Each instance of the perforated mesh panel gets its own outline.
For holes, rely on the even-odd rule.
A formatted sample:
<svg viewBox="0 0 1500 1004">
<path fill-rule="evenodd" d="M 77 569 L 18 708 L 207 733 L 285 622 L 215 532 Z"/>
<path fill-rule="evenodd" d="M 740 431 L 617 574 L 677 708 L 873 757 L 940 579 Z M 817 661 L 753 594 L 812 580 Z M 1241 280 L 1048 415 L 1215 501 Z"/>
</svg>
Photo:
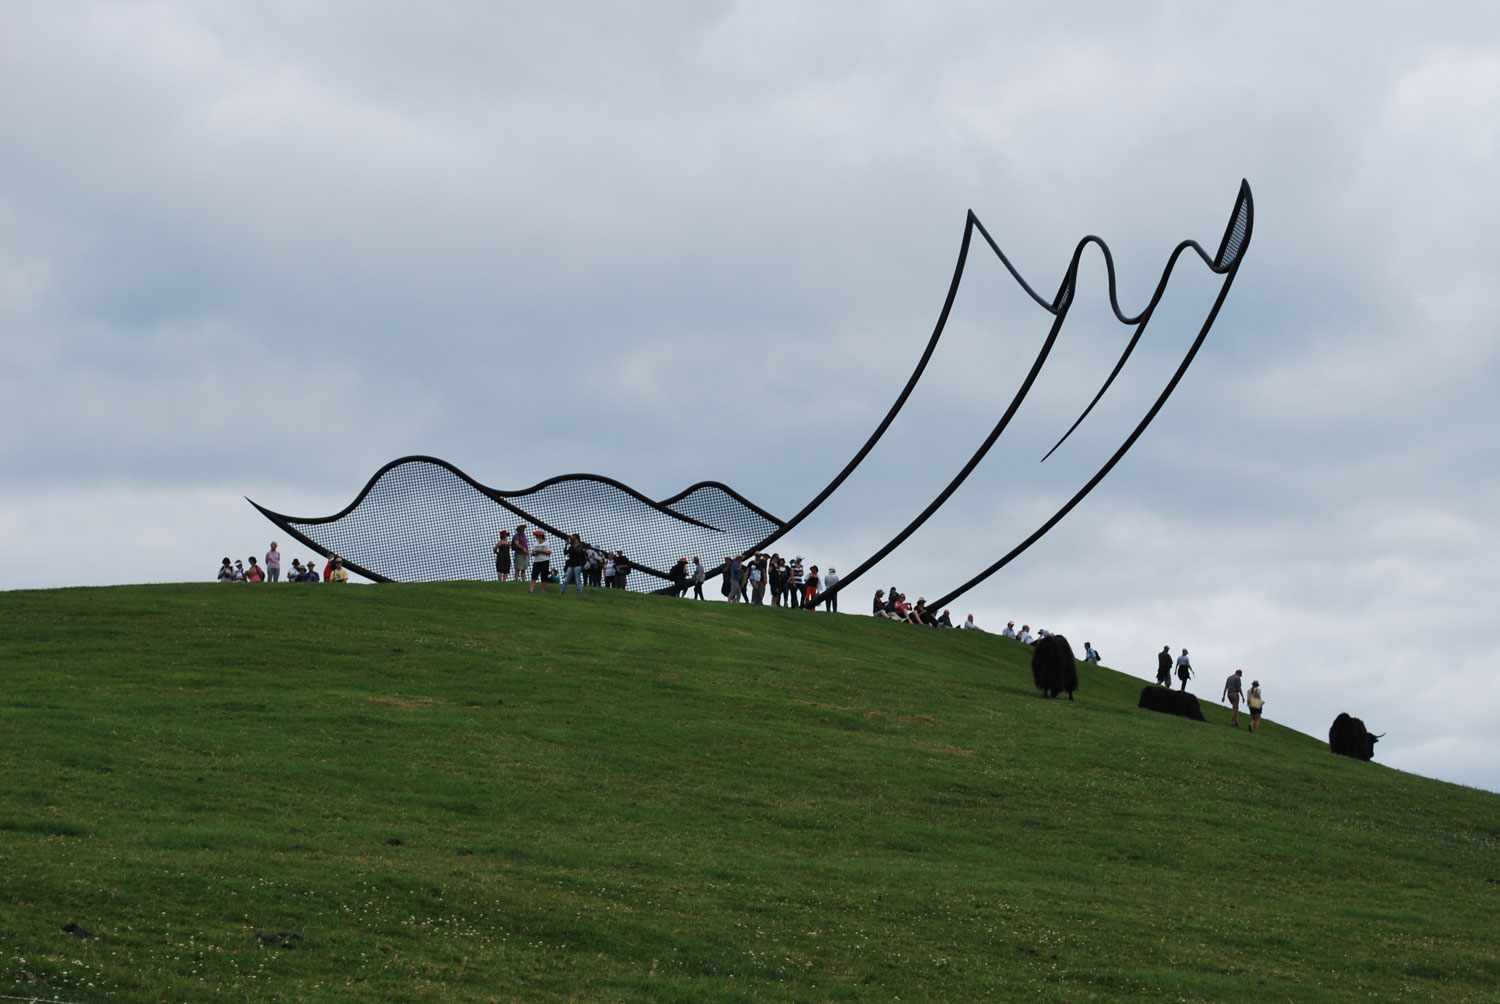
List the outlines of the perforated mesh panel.
<svg viewBox="0 0 1500 1004">
<path fill-rule="evenodd" d="M 349 509 L 334 517 L 304 520 L 262 510 L 273 521 L 327 553 L 339 554 L 358 571 L 399 582 L 494 578 L 493 546 L 501 530 L 513 530 L 520 522 L 548 531 L 555 567 L 562 567 L 562 537 L 573 532 L 598 548 L 624 551 L 636 571 L 629 577 L 629 588 L 648 591 L 665 586 L 663 576 L 679 558 L 701 556 L 706 568 L 713 568 L 725 555 L 743 553 L 782 525 L 716 485 L 699 486 L 668 504 L 648 502 L 610 481 L 581 475 L 551 481 L 525 493 L 503 493 L 479 486 L 451 467 L 431 459 L 415 458 L 397 462 L 378 474 Z"/>
</svg>

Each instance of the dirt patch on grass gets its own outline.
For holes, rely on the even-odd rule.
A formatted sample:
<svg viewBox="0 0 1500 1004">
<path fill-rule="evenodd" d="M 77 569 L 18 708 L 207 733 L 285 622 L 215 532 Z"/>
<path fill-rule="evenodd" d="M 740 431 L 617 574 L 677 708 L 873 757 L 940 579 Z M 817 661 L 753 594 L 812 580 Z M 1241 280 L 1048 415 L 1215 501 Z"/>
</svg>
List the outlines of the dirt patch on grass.
<svg viewBox="0 0 1500 1004">
<path fill-rule="evenodd" d="M 368 699 L 371 703 L 384 704 L 405 709 L 427 708 L 441 705 L 445 702 L 432 698 L 400 698 L 392 696 L 373 696 Z"/>
<path fill-rule="evenodd" d="M 847 712 L 856 711 L 860 709 L 850 706 L 844 706 L 828 703 L 798 699 L 794 699 L 793 703 L 803 706 L 828 710 L 833 710 Z"/>
<path fill-rule="evenodd" d="M 930 751 L 942 754 L 960 757 L 968 759 L 975 759 L 975 753 L 971 750 L 965 749 L 944 744 L 939 744 L 927 747 Z"/>
</svg>

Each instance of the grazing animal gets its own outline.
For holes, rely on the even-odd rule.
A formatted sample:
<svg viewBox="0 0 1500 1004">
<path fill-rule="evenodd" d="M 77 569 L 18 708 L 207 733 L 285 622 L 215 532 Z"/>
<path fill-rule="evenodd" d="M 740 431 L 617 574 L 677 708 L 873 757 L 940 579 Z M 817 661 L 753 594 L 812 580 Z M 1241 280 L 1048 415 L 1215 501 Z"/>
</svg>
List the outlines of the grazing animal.
<svg viewBox="0 0 1500 1004">
<path fill-rule="evenodd" d="M 1148 685 L 1142 690 L 1138 703 L 1138 707 L 1163 713 L 1172 714 L 1199 721 L 1205 721 L 1198 699 L 1194 695 L 1181 691 L 1174 690 L 1169 687 Z"/>
<path fill-rule="evenodd" d="M 1049 698 L 1055 698 L 1061 691 L 1066 691 L 1071 702 L 1074 692 L 1078 687 L 1077 664 L 1070 646 L 1065 637 L 1057 634 L 1050 634 L 1036 642 L 1032 654 L 1032 670 L 1035 686 L 1046 693 Z"/>
<path fill-rule="evenodd" d="M 1334 721 L 1329 732 L 1329 740 L 1330 748 L 1333 753 L 1368 761 L 1372 759 L 1374 745 L 1380 737 L 1368 732 L 1362 720 L 1352 717 L 1346 713 L 1340 713 Z"/>
</svg>

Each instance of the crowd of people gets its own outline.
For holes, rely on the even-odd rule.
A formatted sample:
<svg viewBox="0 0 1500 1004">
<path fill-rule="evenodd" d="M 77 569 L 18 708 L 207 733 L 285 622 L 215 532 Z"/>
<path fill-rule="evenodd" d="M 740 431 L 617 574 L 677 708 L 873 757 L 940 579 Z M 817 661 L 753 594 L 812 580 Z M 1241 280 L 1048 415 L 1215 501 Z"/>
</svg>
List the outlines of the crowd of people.
<svg viewBox="0 0 1500 1004">
<path fill-rule="evenodd" d="M 277 542 L 272 541 L 263 564 L 253 555 L 248 557 L 248 568 L 245 562 L 224 557 L 217 574 L 217 582 L 277 582 L 282 580 L 282 559 Z M 345 583 L 350 577 L 339 556 L 333 554 L 325 562 L 321 575 L 310 558 L 305 564 L 299 559 L 292 560 L 286 574 L 285 582 L 322 582 Z"/>
<path fill-rule="evenodd" d="M 551 582 L 560 584 L 564 593 L 570 583 L 576 583 L 579 596 L 585 584 L 596 587 L 626 589 L 632 568 L 630 561 L 622 550 L 609 551 L 585 544 L 577 534 L 569 534 L 563 545 L 561 573 L 553 568 L 554 552 L 546 531 L 540 529 L 530 530 L 525 523 L 518 525 L 514 532 L 502 530 L 493 548 L 497 580 L 530 581 L 529 591 L 535 592 L 540 584 L 542 593 Z"/>
</svg>

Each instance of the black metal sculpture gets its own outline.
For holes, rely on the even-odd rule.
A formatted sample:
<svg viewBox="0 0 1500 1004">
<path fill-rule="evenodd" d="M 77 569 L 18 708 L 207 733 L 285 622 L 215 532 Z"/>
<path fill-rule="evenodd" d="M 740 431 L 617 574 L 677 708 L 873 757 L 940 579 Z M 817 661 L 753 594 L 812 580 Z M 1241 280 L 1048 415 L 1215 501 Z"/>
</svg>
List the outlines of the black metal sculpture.
<svg viewBox="0 0 1500 1004">
<path fill-rule="evenodd" d="M 1253 228 L 1253 203 L 1248 183 L 1242 181 L 1235 207 L 1216 254 L 1210 257 L 1196 241 L 1183 241 L 1174 249 L 1147 306 L 1137 316 L 1125 316 L 1118 303 L 1113 259 L 1105 242 L 1091 235 L 1079 241 L 1057 294 L 1047 301 L 1024 280 L 971 210 L 967 215 L 960 251 L 945 302 L 924 350 L 898 397 L 865 443 L 827 485 L 790 519 L 779 520 L 720 482 L 702 482 L 657 503 L 616 480 L 586 473 L 552 478 L 524 491 L 506 492 L 483 486 L 450 464 L 432 457 L 405 457 L 384 466 L 343 512 L 320 518 L 292 518 L 251 502 L 275 524 L 323 555 L 338 553 L 350 569 L 379 582 L 488 577 L 493 572 L 488 551 L 502 528 L 522 522 L 557 536 L 575 532 L 599 548 L 624 551 L 638 573 L 630 588 L 662 592 L 670 566 L 683 556 L 700 555 L 713 576 L 722 572 L 721 557 L 764 550 L 804 521 L 847 479 L 881 439 L 916 387 L 940 340 L 957 295 L 976 229 L 1024 292 L 1053 317 L 1050 331 L 1019 390 L 989 436 L 948 485 L 904 528 L 815 602 L 848 586 L 903 542 L 947 501 L 997 441 L 1028 394 L 1052 348 L 1073 303 L 1080 257 L 1089 243 L 1099 246 L 1107 267 L 1111 308 L 1119 321 L 1136 329 L 1104 384 L 1047 456 L 1057 449 L 1085 419 L 1112 384 L 1140 340 L 1163 295 L 1178 258 L 1190 248 L 1224 281 L 1212 308 L 1187 353 L 1157 399 L 1115 453 L 1078 492 L 1043 525 L 999 560 L 931 605 L 939 609 L 998 571 L 1047 532 L 1105 477 L 1141 435 L 1178 384 L 1216 319 L 1248 246 Z"/>
</svg>

